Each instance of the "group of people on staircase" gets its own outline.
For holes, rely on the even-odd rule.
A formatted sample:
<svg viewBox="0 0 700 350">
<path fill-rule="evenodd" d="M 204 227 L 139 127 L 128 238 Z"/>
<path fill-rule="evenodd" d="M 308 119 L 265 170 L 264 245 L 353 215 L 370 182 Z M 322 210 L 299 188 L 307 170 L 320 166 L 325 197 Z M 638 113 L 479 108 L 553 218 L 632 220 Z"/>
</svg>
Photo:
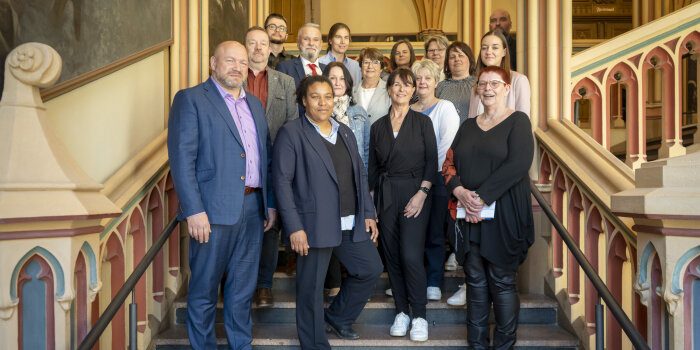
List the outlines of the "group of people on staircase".
<svg viewBox="0 0 700 350">
<path fill-rule="evenodd" d="M 464 266 L 465 283 L 447 303 L 467 306 L 467 336 L 470 346 L 479 350 L 490 346 L 488 316 L 493 306 L 496 322 L 493 345 L 503 350 L 515 345 L 519 305 L 515 274 L 534 238 L 528 174 L 534 150 L 529 113 L 529 84 L 526 76 L 514 71 L 514 46 L 508 36 L 511 16 L 499 9 L 491 17 L 491 30 L 483 36 L 476 60 L 468 44 L 436 35 L 425 40 L 425 58 L 419 61 L 409 40 L 396 41 L 387 65 L 380 50 L 370 47 L 361 50 L 357 62 L 346 55 L 352 37 L 348 26 L 338 22 L 329 29 L 327 54 L 321 57 L 322 35 L 318 24 L 304 23 L 297 33 L 298 58 L 284 51 L 289 28 L 285 17 L 271 13 L 263 27 L 250 27 L 242 41 L 220 42 L 210 60 L 211 78 L 199 85 L 179 91 L 173 100 L 168 127 L 168 149 L 172 175 L 179 200 L 179 218 L 188 222 L 190 272 L 187 326 L 191 346 L 196 349 L 215 349 L 214 315 L 222 283 L 226 335 L 230 349 L 250 349 L 253 340 L 251 310 L 254 297 L 258 308 L 273 306 L 272 278 L 277 266 L 280 235 L 296 261 L 296 324 L 301 349 L 331 349 L 326 332 L 347 340 L 360 338 L 352 326 L 370 297 L 385 266 L 397 314 L 388 334 L 420 342 L 428 340 L 427 300 L 441 300 L 444 270 Z M 324 309 L 324 288 L 329 291 L 328 308 Z M 447 245 L 453 253 L 445 259 Z"/>
</svg>

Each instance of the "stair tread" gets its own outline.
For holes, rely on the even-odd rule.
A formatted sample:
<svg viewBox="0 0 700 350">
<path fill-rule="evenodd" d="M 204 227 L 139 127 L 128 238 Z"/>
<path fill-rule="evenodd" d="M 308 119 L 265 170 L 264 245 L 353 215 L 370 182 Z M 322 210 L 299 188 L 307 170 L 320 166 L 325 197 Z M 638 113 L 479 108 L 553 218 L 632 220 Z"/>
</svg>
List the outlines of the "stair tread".
<svg viewBox="0 0 700 350">
<path fill-rule="evenodd" d="M 521 309 L 530 308 L 556 308 L 557 304 L 555 300 L 544 295 L 536 294 L 520 294 L 520 303 Z M 394 308 L 394 301 L 392 297 L 387 296 L 382 292 L 375 292 L 364 308 L 369 309 L 375 309 Z M 279 309 L 296 308 L 295 293 L 283 292 L 274 293 L 274 305 L 266 308 Z M 452 294 L 443 293 L 441 301 L 429 301 L 426 306 L 427 309 L 458 309 L 466 307 L 464 306 L 452 306 L 447 304 L 447 300 Z M 187 308 L 187 302 L 186 297 L 182 297 L 177 299 L 174 303 L 174 308 Z M 223 302 L 220 298 L 217 304 L 217 308 L 223 308 Z M 253 302 L 253 309 L 257 308 Z"/>
<path fill-rule="evenodd" d="M 418 347 L 445 346 L 462 347 L 466 346 L 466 335 L 467 331 L 465 325 L 435 325 L 429 327 L 429 340 L 425 342 L 416 342 L 410 341 L 409 337 L 393 337 L 389 335 L 390 325 L 379 325 L 357 324 L 352 327 L 359 333 L 361 339 L 352 341 L 340 339 L 329 333 L 328 338 L 331 346 L 357 347 L 368 346 L 405 347 Z M 575 347 L 578 343 L 578 339 L 558 326 L 554 325 L 543 325 L 521 324 L 518 329 L 516 347 Z M 253 324 L 253 346 L 298 346 L 296 325 L 291 323 L 283 324 Z M 186 326 L 180 324 L 161 333 L 155 340 L 155 345 L 189 345 Z M 224 325 L 216 323 L 217 344 L 228 344 L 225 335 Z"/>
</svg>

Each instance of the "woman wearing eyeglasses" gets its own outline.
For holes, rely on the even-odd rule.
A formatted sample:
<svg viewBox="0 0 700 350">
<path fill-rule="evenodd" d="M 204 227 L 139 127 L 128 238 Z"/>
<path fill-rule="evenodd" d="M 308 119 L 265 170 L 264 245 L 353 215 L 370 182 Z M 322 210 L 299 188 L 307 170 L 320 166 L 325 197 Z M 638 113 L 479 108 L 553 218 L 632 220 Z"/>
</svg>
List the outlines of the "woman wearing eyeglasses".
<svg viewBox="0 0 700 350">
<path fill-rule="evenodd" d="M 510 69 L 510 54 L 506 39 L 500 31 L 494 30 L 486 33 L 481 40 L 481 48 L 476 66 L 477 74 L 486 67 L 491 66 L 498 66 L 507 72 L 512 82 L 510 92 L 506 98 L 505 102 L 507 107 L 515 110 L 524 112 L 528 117 L 530 114 L 530 87 L 528 77 Z M 477 93 L 472 93 L 472 101 L 469 110 L 469 119 L 483 112 L 483 107 Z"/>
<path fill-rule="evenodd" d="M 343 63 L 350 73 L 354 84 L 358 84 L 361 81 L 362 75 L 360 66 L 357 61 L 351 59 L 346 55 L 351 39 L 351 35 L 349 27 L 343 23 L 336 23 L 330 27 L 328 38 L 328 45 L 327 54 L 319 58 L 319 63 L 327 65 L 332 62 L 339 62 Z"/>
<path fill-rule="evenodd" d="M 362 49 L 359 56 L 359 60 L 362 71 L 362 78 L 361 83 L 354 82 L 353 93 L 353 100 L 355 101 L 366 110 L 370 125 L 388 113 L 391 103 L 386 86 L 386 81 L 380 78 L 384 57 L 378 49 L 369 47 Z"/>
<path fill-rule="evenodd" d="M 440 72 L 438 83 L 445 79 L 444 70 L 445 60 L 446 54 L 446 50 L 449 45 L 449 41 L 445 36 L 441 35 L 437 35 L 428 37 L 424 44 L 425 53 L 425 57 L 436 63 L 439 66 Z"/>
<path fill-rule="evenodd" d="M 484 112 L 473 118 L 469 118 L 461 125 L 447 154 L 442 170 L 447 190 L 452 196 L 449 208 L 451 220 L 450 235 L 457 238 L 455 244 L 458 259 L 464 267 L 467 285 L 467 336 L 470 346 L 475 349 L 485 349 L 489 347 L 489 315 L 492 304 L 495 316 L 494 349 L 511 349 L 515 343 L 519 309 L 519 299 L 516 287 L 518 265 L 525 260 L 528 250 L 534 239 L 533 217 L 531 205 L 529 169 L 533 158 L 534 146 L 530 122 L 526 114 L 506 106 L 507 96 L 512 92 L 511 77 L 505 69 L 495 66 L 489 66 L 482 69 L 478 75 L 476 93 L 483 105 Z M 482 210 L 487 206 L 494 206 L 493 216 Z"/>
<path fill-rule="evenodd" d="M 471 48 L 465 43 L 460 41 L 456 41 L 447 47 L 444 62 L 444 71 L 446 79 L 439 84 L 436 90 L 436 97 L 447 100 L 453 103 L 460 117 L 460 124 L 466 120 L 468 115 L 474 82 L 475 61 Z"/>
</svg>

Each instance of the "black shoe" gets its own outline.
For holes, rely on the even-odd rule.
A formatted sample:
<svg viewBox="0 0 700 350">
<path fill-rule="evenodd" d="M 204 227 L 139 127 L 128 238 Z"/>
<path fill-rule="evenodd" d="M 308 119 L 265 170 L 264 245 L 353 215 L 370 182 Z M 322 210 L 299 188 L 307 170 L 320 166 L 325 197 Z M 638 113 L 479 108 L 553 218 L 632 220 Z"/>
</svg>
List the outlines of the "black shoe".
<svg viewBox="0 0 700 350">
<path fill-rule="evenodd" d="M 336 334 L 339 338 L 347 340 L 355 340 L 360 338 L 360 336 L 351 328 L 353 327 L 349 327 L 345 329 L 340 329 L 336 327 L 330 322 L 326 319 L 326 332 L 332 332 Z"/>
</svg>

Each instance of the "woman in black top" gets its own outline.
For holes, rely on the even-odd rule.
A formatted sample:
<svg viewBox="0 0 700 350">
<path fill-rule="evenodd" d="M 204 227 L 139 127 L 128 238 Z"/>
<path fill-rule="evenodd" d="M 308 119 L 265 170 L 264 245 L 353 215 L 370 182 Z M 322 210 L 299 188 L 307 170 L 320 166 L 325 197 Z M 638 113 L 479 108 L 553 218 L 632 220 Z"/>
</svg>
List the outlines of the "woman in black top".
<svg viewBox="0 0 700 350">
<path fill-rule="evenodd" d="M 519 264 L 523 262 L 534 237 L 528 171 L 533 158 L 534 146 L 529 117 L 524 113 L 505 107 L 505 99 L 510 90 L 510 75 L 500 67 L 490 66 L 480 71 L 477 82 L 477 93 L 484 105 L 484 113 L 463 123 L 447 153 L 443 168 L 447 190 L 454 196 L 449 211 L 456 223 L 451 226 L 450 239 L 455 240 L 458 260 L 463 263 L 467 284 L 467 335 L 470 345 L 475 349 L 486 349 L 489 345 L 489 325 L 488 318 L 492 301 L 496 322 L 494 345 L 496 349 L 511 349 L 516 341 L 519 300 L 516 288 L 516 273 Z M 492 219 L 481 218 L 483 206 L 495 203 L 495 213 Z M 456 219 L 458 202 L 466 209 L 465 219 Z"/>
<path fill-rule="evenodd" d="M 387 88 L 392 104 L 388 114 L 373 124 L 370 131 L 369 178 L 370 189 L 374 191 L 374 196 L 379 219 L 381 240 L 397 313 L 395 320 L 390 332 L 391 336 L 405 336 L 408 329 L 411 311 L 413 319 L 410 339 L 416 341 L 424 341 L 429 338 L 426 317 L 426 295 L 427 283 L 423 260 L 424 246 L 430 210 L 430 189 L 437 170 L 437 146 L 431 120 L 423 114 L 410 110 L 409 101 L 415 90 L 416 85 L 413 73 L 406 68 L 398 68 L 388 77 Z"/>
</svg>

